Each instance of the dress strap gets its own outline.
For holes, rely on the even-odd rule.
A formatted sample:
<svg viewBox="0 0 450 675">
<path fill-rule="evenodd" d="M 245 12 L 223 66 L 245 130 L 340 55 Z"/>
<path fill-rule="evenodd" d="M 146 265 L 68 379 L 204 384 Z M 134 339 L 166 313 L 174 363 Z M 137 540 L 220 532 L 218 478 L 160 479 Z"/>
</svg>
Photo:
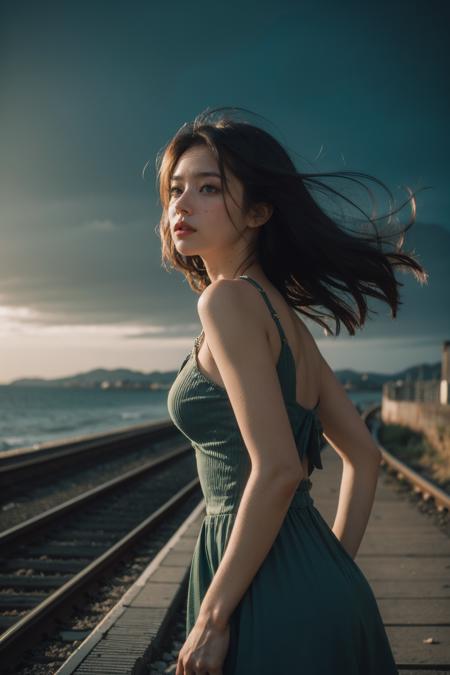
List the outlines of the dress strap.
<svg viewBox="0 0 450 675">
<path fill-rule="evenodd" d="M 265 291 L 258 282 L 247 275 L 240 275 L 239 279 L 240 278 L 244 279 L 248 281 L 254 285 L 260 292 L 266 304 L 267 305 L 276 324 L 282 341 L 288 343 L 282 326 L 277 313 L 275 311 Z"/>
</svg>

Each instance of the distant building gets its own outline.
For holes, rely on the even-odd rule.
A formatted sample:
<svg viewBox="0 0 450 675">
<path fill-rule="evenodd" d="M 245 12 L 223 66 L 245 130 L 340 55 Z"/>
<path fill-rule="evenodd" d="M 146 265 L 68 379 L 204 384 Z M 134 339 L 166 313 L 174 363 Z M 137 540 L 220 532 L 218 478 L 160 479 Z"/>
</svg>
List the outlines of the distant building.
<svg viewBox="0 0 450 675">
<path fill-rule="evenodd" d="M 423 370 L 419 368 L 418 379 L 413 379 L 409 373 L 405 378 L 386 382 L 383 387 L 383 395 L 392 400 L 403 401 L 411 401 L 437 403 L 448 405 L 450 402 L 449 388 L 450 376 L 450 341 L 443 342 L 441 366 L 441 375 L 440 379 L 423 379 Z"/>
</svg>

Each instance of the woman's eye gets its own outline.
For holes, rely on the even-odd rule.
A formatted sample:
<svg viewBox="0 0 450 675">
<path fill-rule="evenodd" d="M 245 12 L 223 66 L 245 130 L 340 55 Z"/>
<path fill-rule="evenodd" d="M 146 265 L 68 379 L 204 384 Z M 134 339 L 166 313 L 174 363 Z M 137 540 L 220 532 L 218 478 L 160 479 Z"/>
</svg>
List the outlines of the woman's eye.
<svg viewBox="0 0 450 675">
<path fill-rule="evenodd" d="M 208 184 L 206 184 L 202 186 L 201 190 L 203 190 L 203 188 L 211 188 L 216 192 L 220 191 L 215 186 Z M 172 195 L 174 190 L 180 190 L 180 188 L 174 186 L 169 189 L 169 194 Z"/>
<path fill-rule="evenodd" d="M 202 187 L 205 187 L 212 188 L 213 190 L 217 192 L 218 190 L 215 186 L 207 184 Z"/>
</svg>

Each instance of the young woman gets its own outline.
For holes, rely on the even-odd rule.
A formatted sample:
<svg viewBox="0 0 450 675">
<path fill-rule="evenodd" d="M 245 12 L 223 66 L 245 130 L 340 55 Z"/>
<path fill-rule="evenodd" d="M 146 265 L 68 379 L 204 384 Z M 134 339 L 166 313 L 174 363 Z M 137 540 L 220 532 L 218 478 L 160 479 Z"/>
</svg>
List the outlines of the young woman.
<svg viewBox="0 0 450 675">
<path fill-rule="evenodd" d="M 157 161 L 163 212 L 160 225 L 163 258 L 181 271 L 200 298 L 197 307 L 203 330 L 183 362 L 168 395 L 168 409 L 173 422 L 192 443 L 207 510 L 193 555 L 188 592 L 186 640 L 178 656 L 176 675 L 393 675 L 398 672 L 372 589 L 354 559 L 364 534 L 374 500 L 381 454 L 356 409 L 319 350 L 309 330 L 294 309 L 331 331 L 325 317 L 336 320 L 336 335 L 342 321 L 351 335 L 364 324 L 367 312 L 366 295 L 385 300 L 395 317 L 400 300 L 393 268 L 402 266 L 424 282 L 427 276 L 421 265 L 397 245 L 390 253 L 381 249 L 390 237 L 381 235 L 370 215 L 358 234 L 330 216 L 312 195 L 313 188 L 339 194 L 317 179 L 322 175 L 350 177 L 354 172 L 326 174 L 299 173 L 283 145 L 260 127 L 232 118 L 234 109 L 207 110 L 177 132 Z M 320 443 L 322 433 L 344 462 L 336 519 L 332 530 L 312 503 L 310 474 L 321 468 Z"/>
</svg>

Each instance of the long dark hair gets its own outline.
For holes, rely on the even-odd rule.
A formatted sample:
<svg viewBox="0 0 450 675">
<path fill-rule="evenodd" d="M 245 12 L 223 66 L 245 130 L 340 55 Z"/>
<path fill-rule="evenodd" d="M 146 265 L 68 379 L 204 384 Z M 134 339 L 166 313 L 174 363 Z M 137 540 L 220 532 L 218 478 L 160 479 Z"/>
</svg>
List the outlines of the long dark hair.
<svg viewBox="0 0 450 675">
<path fill-rule="evenodd" d="M 235 106 L 203 110 L 192 122 L 184 124 L 156 158 L 157 178 L 163 212 L 158 227 L 162 245 L 162 262 L 182 271 L 192 289 L 200 293 L 211 283 L 200 255 L 184 256 L 177 251 L 170 232 L 168 213 L 170 182 L 176 164 L 183 153 L 193 145 L 204 145 L 210 149 L 218 162 L 223 188 L 228 189 L 224 166 L 244 184 L 243 213 L 261 201 L 273 205 L 273 213 L 267 222 L 259 228 L 255 246 L 243 263 L 257 259 L 268 278 L 292 307 L 322 326 L 328 334 L 333 332 L 325 319 L 335 320 L 335 335 L 339 334 L 341 320 L 351 336 L 364 325 L 368 310 L 366 296 L 372 296 L 386 302 L 391 307 L 392 317 L 396 317 L 399 304 L 399 286 L 404 286 L 394 276 L 394 267 L 413 273 L 419 282 L 426 283 L 428 275 L 422 266 L 411 254 L 402 250 L 405 232 L 415 223 L 416 207 L 415 194 L 408 188 L 409 197 L 400 207 L 376 218 L 367 214 L 349 198 L 322 182 L 320 178 L 345 178 L 364 186 L 374 202 L 372 193 L 357 177 L 367 178 L 382 186 L 392 198 L 392 193 L 384 183 L 370 175 L 354 171 L 337 171 L 329 173 L 307 173 L 298 171 L 287 151 L 269 132 L 246 121 L 233 119 L 233 111 L 246 110 Z M 354 206 L 365 217 L 359 220 L 345 215 L 342 220 L 325 212 L 313 197 L 314 191 L 330 197 L 337 196 Z M 386 230 L 383 234 L 376 222 L 383 218 L 388 226 L 393 224 L 393 215 L 410 201 L 412 208 L 411 220 L 394 234 Z M 356 309 L 347 300 L 352 298 L 356 304 Z M 384 252 L 383 244 L 393 249 Z M 350 222 L 356 229 L 349 228 Z"/>
</svg>

